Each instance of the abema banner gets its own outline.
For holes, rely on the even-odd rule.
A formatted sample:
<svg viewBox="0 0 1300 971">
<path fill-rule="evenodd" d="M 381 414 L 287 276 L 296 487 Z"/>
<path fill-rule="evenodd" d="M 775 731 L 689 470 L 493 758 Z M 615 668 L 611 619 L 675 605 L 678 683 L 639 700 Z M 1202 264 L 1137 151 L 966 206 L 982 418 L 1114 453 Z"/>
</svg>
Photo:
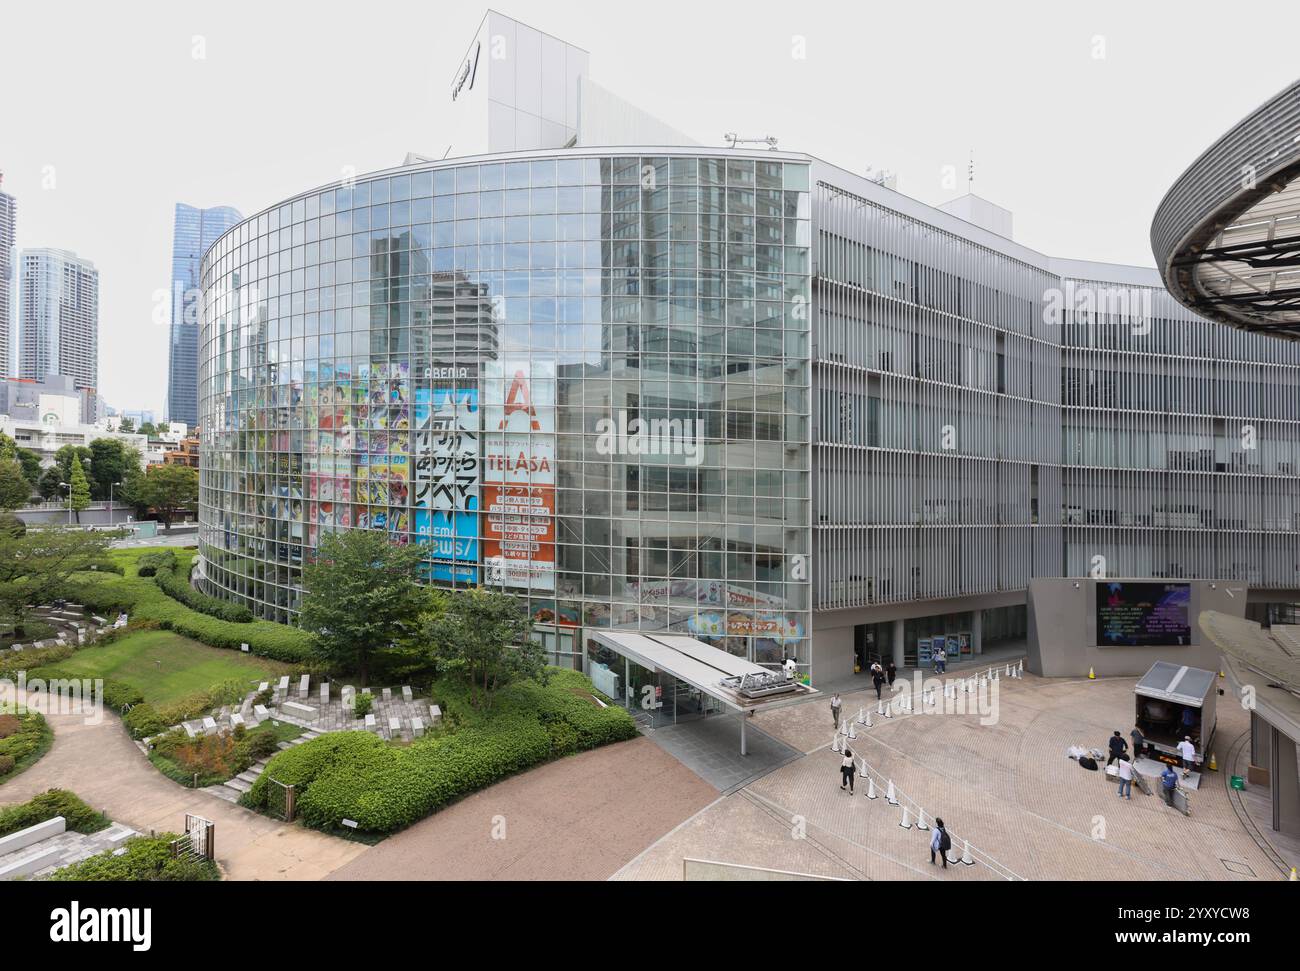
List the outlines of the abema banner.
<svg viewBox="0 0 1300 971">
<path fill-rule="evenodd" d="M 554 361 L 505 360 L 487 363 L 484 393 L 484 444 L 482 545 L 486 583 L 505 587 L 550 592 L 555 590 L 555 418 L 556 386 Z"/>
</svg>

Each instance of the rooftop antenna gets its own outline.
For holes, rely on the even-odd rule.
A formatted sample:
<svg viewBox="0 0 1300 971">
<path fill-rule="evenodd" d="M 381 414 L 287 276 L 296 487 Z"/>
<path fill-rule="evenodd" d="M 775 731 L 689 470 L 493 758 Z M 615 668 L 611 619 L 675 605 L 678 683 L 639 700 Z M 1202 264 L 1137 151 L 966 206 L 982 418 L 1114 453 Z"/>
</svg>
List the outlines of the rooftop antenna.
<svg viewBox="0 0 1300 971">
<path fill-rule="evenodd" d="M 970 151 L 968 163 L 968 194 L 971 194 L 971 187 L 975 177 L 975 165 L 972 148 Z"/>
<path fill-rule="evenodd" d="M 771 151 L 777 150 L 778 139 L 773 136 L 766 136 L 759 138 L 741 138 L 735 133 L 727 133 L 723 136 L 730 148 L 735 148 L 739 143 L 752 144 L 766 144 Z"/>
</svg>

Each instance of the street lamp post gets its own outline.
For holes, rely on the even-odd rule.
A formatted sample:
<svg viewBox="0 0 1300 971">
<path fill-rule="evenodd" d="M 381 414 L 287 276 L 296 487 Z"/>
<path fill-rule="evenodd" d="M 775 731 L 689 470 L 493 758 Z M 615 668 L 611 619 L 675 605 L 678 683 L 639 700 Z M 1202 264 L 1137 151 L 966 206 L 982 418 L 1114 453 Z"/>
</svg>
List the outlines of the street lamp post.
<svg viewBox="0 0 1300 971">
<path fill-rule="evenodd" d="M 124 484 L 121 481 L 110 483 L 110 506 L 109 510 L 110 514 L 110 530 L 114 523 L 113 493 L 115 486 Z"/>
<path fill-rule="evenodd" d="M 71 487 L 69 483 L 65 482 L 60 482 L 60 486 L 68 490 L 68 511 L 69 515 L 68 524 L 70 527 L 72 524 L 73 510 L 72 506 Z"/>
</svg>

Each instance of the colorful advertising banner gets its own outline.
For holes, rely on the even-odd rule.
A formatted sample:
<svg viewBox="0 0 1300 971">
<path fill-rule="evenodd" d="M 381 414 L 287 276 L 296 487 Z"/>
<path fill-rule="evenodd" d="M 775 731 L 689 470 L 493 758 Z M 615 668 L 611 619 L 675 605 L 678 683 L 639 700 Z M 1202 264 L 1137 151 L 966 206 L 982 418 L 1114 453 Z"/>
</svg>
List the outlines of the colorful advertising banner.
<svg viewBox="0 0 1300 971">
<path fill-rule="evenodd" d="M 413 412 L 413 460 L 414 521 L 417 540 L 429 544 L 432 559 L 427 571 L 431 579 L 467 583 L 478 583 L 480 488 L 479 425 L 480 417 L 477 387 L 416 388 Z"/>
<path fill-rule="evenodd" d="M 544 591 L 555 590 L 555 425 L 556 381 L 553 361 L 488 361 L 485 382 L 484 439 L 483 556 L 488 584 Z"/>
</svg>

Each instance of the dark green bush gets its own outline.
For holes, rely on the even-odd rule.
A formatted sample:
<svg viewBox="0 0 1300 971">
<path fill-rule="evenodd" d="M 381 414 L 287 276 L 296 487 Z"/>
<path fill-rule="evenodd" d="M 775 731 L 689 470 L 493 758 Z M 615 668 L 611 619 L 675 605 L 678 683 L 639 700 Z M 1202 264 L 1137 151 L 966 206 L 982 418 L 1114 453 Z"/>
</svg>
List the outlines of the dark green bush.
<svg viewBox="0 0 1300 971">
<path fill-rule="evenodd" d="M 363 718 L 372 711 L 374 700 L 373 694 L 368 694 L 358 693 L 354 699 L 354 716 L 357 718 Z"/>
<path fill-rule="evenodd" d="M 21 714 L 12 713 L 12 709 L 0 707 L 0 778 L 21 771 L 31 766 L 48 751 L 53 742 L 53 733 L 42 714 L 29 709 Z"/>
<path fill-rule="evenodd" d="M 116 856 L 110 851 L 55 871 L 48 879 L 56 881 L 212 881 L 220 879 L 219 871 L 212 862 L 172 857 L 171 843 L 178 838 L 176 834 L 165 833 L 157 836 L 132 838 L 125 843 L 125 853 Z"/>
<path fill-rule="evenodd" d="M 146 703 L 134 705 L 123 719 L 124 724 L 133 739 L 140 739 L 154 736 L 165 730 L 175 723 L 165 720 L 153 706 Z"/>
<path fill-rule="evenodd" d="M 25 803 L 0 809 L 0 838 L 58 816 L 64 816 L 69 831 L 87 834 L 96 832 L 110 826 L 110 819 L 92 809 L 71 791 L 58 789 L 50 789 Z"/>
<path fill-rule="evenodd" d="M 165 594 L 194 610 L 231 623 L 247 624 L 255 620 L 252 612 L 243 605 L 229 602 L 201 593 L 190 585 L 188 575 L 184 576 L 177 570 L 174 555 L 171 562 L 157 564 L 154 576 L 155 582 Z"/>
<path fill-rule="evenodd" d="M 6 776 L 13 771 L 16 765 L 16 761 L 11 755 L 0 755 L 0 777 Z"/>
<path fill-rule="evenodd" d="M 600 708 L 589 699 L 591 683 L 578 672 L 554 670 L 546 687 L 530 681 L 515 683 L 497 692 L 489 711 L 469 710 L 462 685 L 448 681 L 434 683 L 434 697 L 457 716 L 447 721 L 460 727 L 419 739 L 404 747 L 391 746 L 372 733 L 334 732 L 277 754 L 241 803 L 254 809 L 265 809 L 270 779 L 298 787 L 297 804 L 301 818 L 309 825 L 325 829 L 337 827 L 344 818 L 356 820 L 362 830 L 386 834 L 409 825 L 462 796 L 555 757 L 634 737 L 637 729 L 627 712 L 618 707 Z"/>
<path fill-rule="evenodd" d="M 144 554 L 137 561 L 137 575 L 141 577 L 151 577 L 155 576 L 159 568 L 170 566 L 174 568 L 176 560 L 174 550 L 163 550 Z"/>
</svg>

